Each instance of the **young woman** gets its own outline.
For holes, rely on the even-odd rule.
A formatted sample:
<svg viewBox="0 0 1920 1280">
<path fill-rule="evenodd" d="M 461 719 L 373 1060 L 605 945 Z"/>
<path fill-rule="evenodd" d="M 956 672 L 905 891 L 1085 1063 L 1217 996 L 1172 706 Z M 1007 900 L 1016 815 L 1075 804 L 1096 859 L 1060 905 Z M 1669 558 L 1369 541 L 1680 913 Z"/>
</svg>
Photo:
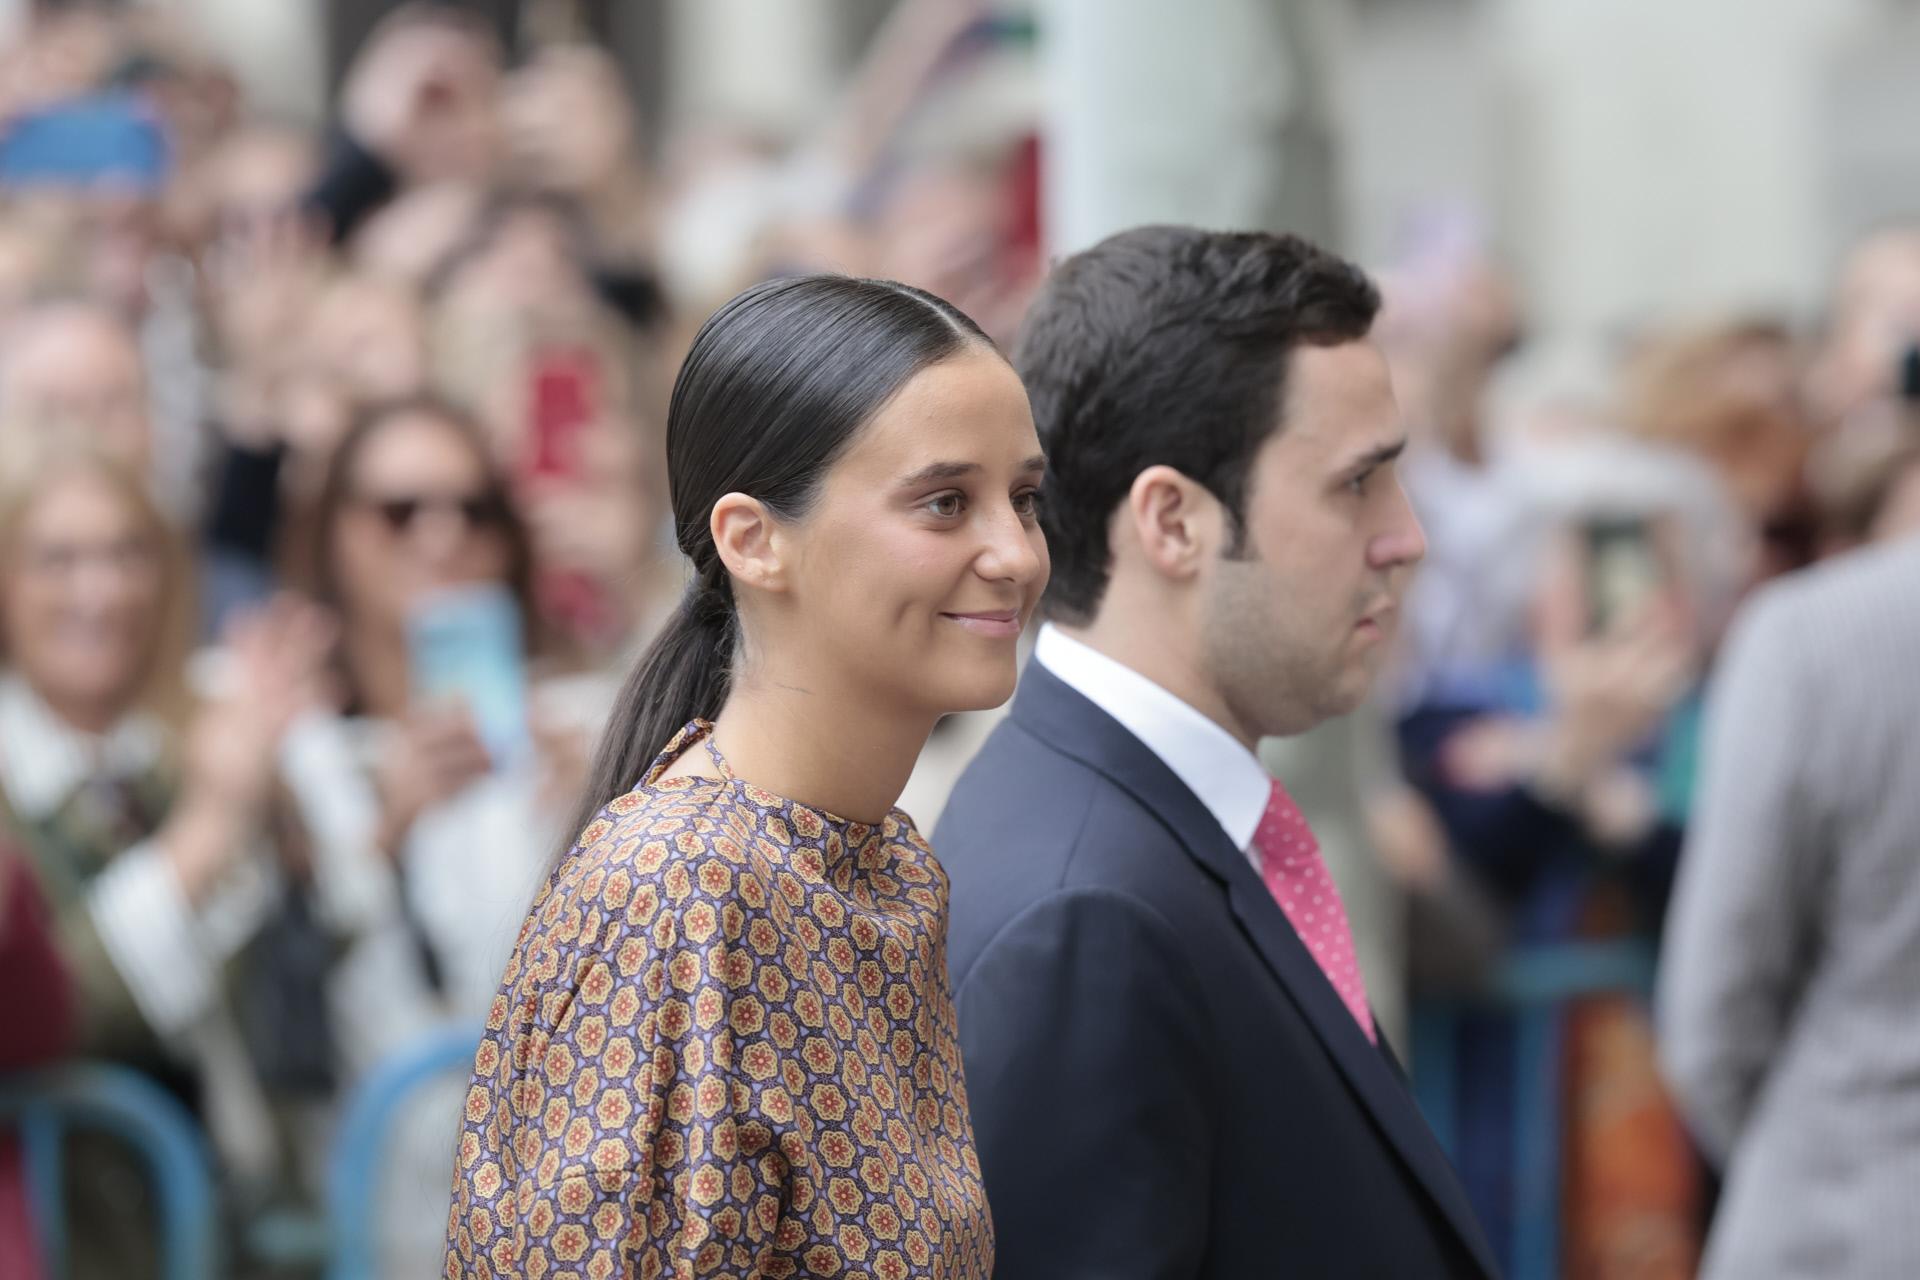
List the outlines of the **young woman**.
<svg viewBox="0 0 1920 1280">
<path fill-rule="evenodd" d="M 944 301 L 895 283 L 816 275 L 761 284 L 727 303 L 699 332 L 673 391 L 666 445 L 676 533 L 694 573 L 677 615 L 628 681 L 601 747 L 574 843 L 533 905 L 487 1023 L 458 1146 L 446 1276 L 532 1275 L 557 1266 L 610 1277 L 703 1274 L 986 1278 L 993 1237 L 975 1158 L 945 964 L 946 878 L 897 798 L 932 727 L 944 713 L 1000 704 L 1015 688 L 1017 639 L 1045 583 L 1048 559 L 1035 512 L 1043 465 L 1023 386 L 975 325 Z"/>
</svg>

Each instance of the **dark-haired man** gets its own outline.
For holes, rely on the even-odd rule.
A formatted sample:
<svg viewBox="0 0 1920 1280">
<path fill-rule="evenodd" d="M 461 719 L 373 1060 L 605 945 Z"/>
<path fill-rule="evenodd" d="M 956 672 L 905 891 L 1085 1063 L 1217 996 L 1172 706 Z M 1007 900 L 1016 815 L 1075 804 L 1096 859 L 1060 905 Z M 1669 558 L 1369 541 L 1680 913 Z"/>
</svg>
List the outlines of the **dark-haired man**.
<svg viewBox="0 0 1920 1280">
<path fill-rule="evenodd" d="M 1383 357 L 1367 340 L 1379 296 L 1357 268 L 1296 238 L 1149 226 L 1117 235 L 1061 264 L 1035 301 L 1016 355 L 1050 462 L 1041 515 L 1054 562 L 1045 629 L 1012 710 L 958 784 L 934 841 L 952 880 L 950 955 L 974 1129 L 996 1226 L 1001 1280 L 1152 1277 L 1486 1277 L 1497 1270 L 1465 1197 L 1373 1023 L 1344 911 L 1309 828 L 1254 755 L 1261 737 L 1297 734 L 1361 701 L 1389 640 L 1396 602 L 1425 541 L 1393 470 L 1404 441 Z"/>
</svg>

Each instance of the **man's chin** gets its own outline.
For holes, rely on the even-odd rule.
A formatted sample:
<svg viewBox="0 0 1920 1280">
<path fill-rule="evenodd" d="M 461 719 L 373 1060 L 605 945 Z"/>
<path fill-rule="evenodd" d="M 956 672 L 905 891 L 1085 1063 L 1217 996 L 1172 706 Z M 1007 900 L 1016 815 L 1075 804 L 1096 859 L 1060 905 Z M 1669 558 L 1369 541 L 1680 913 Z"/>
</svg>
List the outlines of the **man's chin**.
<svg viewBox="0 0 1920 1280">
<path fill-rule="evenodd" d="M 1368 663 L 1364 669 L 1350 673 L 1343 679 L 1332 684 L 1319 708 L 1322 720 L 1333 719 L 1351 714 L 1365 703 L 1374 683 L 1374 664 Z"/>
</svg>

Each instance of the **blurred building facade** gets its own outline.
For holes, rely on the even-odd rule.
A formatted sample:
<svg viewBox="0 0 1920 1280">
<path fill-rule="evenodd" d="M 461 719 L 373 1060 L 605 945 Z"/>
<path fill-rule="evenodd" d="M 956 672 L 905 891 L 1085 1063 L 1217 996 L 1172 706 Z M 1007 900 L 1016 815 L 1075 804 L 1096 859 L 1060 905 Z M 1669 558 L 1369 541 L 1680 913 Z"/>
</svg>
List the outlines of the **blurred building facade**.
<svg viewBox="0 0 1920 1280">
<path fill-rule="evenodd" d="M 1495 245 L 1521 269 L 1541 328 L 1603 338 L 1654 312 L 1764 307 L 1810 312 L 1838 249 L 1863 228 L 1920 206 L 1920 171 L 1906 161 L 1906 127 L 1920 90 L 1907 70 L 1920 50 L 1920 7 L 1900 0 L 1621 0 L 1605 5 L 1571 0 L 1014 0 L 1041 23 L 1051 144 L 1049 213 L 1057 250 L 1068 251 L 1117 226 L 1154 218 L 1292 226 L 1333 240 L 1365 261 L 1383 261 L 1412 212 L 1451 199 L 1487 221 Z M 602 31 L 634 71 L 654 132 L 677 121 L 721 118 L 798 129 L 822 117 L 890 0 L 584 0 L 565 6 Z M 390 5 L 389 0 L 144 0 L 187 13 L 262 104 L 293 119 L 319 119 L 346 45 Z M 527 0 L 489 3 L 507 30 L 520 21 Z M 29 0 L 0 0 L 0 28 L 29 8 Z"/>
</svg>

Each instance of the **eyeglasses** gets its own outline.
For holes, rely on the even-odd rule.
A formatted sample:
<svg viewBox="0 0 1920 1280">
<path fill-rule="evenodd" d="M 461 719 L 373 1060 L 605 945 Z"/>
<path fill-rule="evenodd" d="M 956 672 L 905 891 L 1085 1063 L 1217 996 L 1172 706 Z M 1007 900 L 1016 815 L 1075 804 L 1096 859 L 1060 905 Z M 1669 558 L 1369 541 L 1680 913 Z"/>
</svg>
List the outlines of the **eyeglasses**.
<svg viewBox="0 0 1920 1280">
<path fill-rule="evenodd" d="M 57 578 L 71 577 L 85 567 L 96 567 L 122 574 L 148 573 L 160 565 L 160 554 L 156 547 L 145 541 L 128 540 L 93 546 L 63 543 L 30 545 L 24 549 L 23 564 L 27 571 L 37 576 Z"/>
<path fill-rule="evenodd" d="M 423 514 L 432 512 L 455 516 L 463 522 L 466 532 L 501 529 L 507 522 L 509 513 L 505 496 L 495 490 L 469 495 L 401 495 L 360 498 L 358 504 L 379 515 L 390 531 L 398 537 L 407 534 Z"/>
</svg>

